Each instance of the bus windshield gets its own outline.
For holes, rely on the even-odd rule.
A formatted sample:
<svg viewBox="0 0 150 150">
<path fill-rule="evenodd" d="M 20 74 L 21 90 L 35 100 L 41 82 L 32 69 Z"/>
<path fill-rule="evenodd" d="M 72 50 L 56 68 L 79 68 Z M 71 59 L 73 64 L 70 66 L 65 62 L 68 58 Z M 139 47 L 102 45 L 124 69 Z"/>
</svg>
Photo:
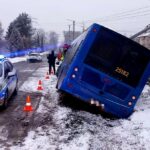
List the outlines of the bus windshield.
<svg viewBox="0 0 150 150">
<path fill-rule="evenodd" d="M 104 72 L 109 75 L 130 85 L 131 86 L 136 87 L 149 61 L 149 56 L 146 52 L 144 48 L 129 40 L 124 40 L 124 37 L 120 38 L 120 35 L 104 27 L 101 27 L 100 31 L 98 31 L 96 38 L 90 49 L 88 54 L 86 58 L 85 59 L 85 63 L 99 70 Z M 142 47 L 143 51 L 139 51 Z"/>
</svg>

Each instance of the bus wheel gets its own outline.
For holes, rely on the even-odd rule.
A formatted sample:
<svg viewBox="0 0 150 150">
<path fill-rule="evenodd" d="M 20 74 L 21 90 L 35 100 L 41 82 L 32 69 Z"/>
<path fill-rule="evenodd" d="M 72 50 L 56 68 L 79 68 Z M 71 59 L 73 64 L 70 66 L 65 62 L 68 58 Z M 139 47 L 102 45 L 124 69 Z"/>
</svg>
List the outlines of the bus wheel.
<svg viewBox="0 0 150 150">
<path fill-rule="evenodd" d="M 57 81 L 56 87 L 58 90 L 58 83 Z"/>
</svg>

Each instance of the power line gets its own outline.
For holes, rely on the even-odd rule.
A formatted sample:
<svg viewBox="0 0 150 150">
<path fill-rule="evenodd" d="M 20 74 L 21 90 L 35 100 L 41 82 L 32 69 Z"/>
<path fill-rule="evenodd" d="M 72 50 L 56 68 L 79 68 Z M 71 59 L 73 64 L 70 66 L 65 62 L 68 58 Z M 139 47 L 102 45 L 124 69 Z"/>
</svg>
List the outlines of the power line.
<svg viewBox="0 0 150 150">
<path fill-rule="evenodd" d="M 139 17 L 150 15 L 150 13 L 144 13 L 146 14 L 134 15 L 132 17 L 132 15 L 125 17 L 120 17 L 112 19 L 106 20 L 102 20 L 100 21 L 105 22 L 118 21 L 124 19 L 128 19 L 132 18 Z M 136 18 L 136 19 L 137 19 L 138 18 Z"/>
<path fill-rule="evenodd" d="M 116 16 L 125 15 L 129 13 L 134 12 L 132 14 L 135 12 L 140 11 L 138 10 L 145 9 L 150 8 L 150 6 L 145 6 L 147 7 L 142 7 L 135 9 L 127 11 L 122 12 L 120 13 L 116 13 L 112 15 L 108 16 L 105 17 L 112 17 Z M 146 9 L 145 11 L 147 11 Z M 150 9 L 148 9 L 148 10 L 149 10 Z"/>
<path fill-rule="evenodd" d="M 142 11 L 139 11 L 139 10 L 146 9 L 146 10 L 143 10 L 143 12 L 149 12 L 150 10 L 148 8 L 150 8 L 150 6 L 146 6 L 146 7 L 141 7 L 142 8 L 134 9 L 134 10 L 125 11 L 120 13 L 116 13 L 112 15 L 106 16 L 102 18 L 96 19 L 95 20 L 101 20 L 102 21 L 108 20 L 108 18 L 121 17 L 126 15 L 132 15 L 133 14 L 141 13 Z M 85 23 L 88 23 L 88 22 L 93 22 L 93 20 L 87 20 L 87 21 L 85 21 Z M 134 12 L 134 13 L 131 13 L 131 12 Z M 148 9 L 148 10 L 147 10 Z M 130 13 L 129 12 L 130 12 Z"/>
<path fill-rule="evenodd" d="M 112 19 L 114 19 L 116 18 L 129 16 L 136 14 L 134 15 L 139 14 L 139 15 L 145 13 L 150 12 L 150 10 L 144 10 L 146 11 L 141 11 L 133 13 L 130 13 L 122 15 L 118 15 L 113 17 L 108 17 Z M 108 18 L 107 17 L 107 19 L 108 19 Z"/>
</svg>

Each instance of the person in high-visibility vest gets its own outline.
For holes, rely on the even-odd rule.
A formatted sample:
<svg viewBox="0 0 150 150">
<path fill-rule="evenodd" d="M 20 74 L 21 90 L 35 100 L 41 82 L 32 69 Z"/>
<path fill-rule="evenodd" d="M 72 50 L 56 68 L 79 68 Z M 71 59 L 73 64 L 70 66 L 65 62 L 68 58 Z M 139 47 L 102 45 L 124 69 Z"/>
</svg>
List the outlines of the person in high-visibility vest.
<svg viewBox="0 0 150 150">
<path fill-rule="evenodd" d="M 57 57 L 58 61 L 60 61 L 62 56 L 62 52 L 60 50 L 59 53 L 58 52 Z"/>
<path fill-rule="evenodd" d="M 62 57 L 61 60 L 64 60 L 66 53 L 70 47 L 70 45 L 66 44 L 64 44 L 63 49 Z"/>
<path fill-rule="evenodd" d="M 62 54 L 61 59 L 62 62 L 64 59 L 64 54 Z"/>
</svg>

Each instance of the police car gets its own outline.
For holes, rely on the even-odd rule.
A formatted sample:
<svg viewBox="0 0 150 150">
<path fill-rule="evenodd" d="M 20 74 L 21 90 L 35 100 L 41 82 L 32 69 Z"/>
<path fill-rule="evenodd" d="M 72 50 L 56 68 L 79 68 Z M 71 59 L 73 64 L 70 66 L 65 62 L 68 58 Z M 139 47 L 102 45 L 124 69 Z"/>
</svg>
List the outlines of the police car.
<svg viewBox="0 0 150 150">
<path fill-rule="evenodd" d="M 38 53 L 34 53 L 36 52 L 32 53 L 34 52 L 30 53 L 29 53 L 27 57 L 27 61 L 30 62 L 42 62 L 42 56 Z"/>
<path fill-rule="evenodd" d="M 8 101 L 12 95 L 13 94 L 17 94 L 17 88 L 18 78 L 16 70 L 13 66 L 11 62 L 6 58 L 2 55 L 0 55 L 0 107 L 5 108 L 7 108 L 8 104 Z"/>
</svg>

